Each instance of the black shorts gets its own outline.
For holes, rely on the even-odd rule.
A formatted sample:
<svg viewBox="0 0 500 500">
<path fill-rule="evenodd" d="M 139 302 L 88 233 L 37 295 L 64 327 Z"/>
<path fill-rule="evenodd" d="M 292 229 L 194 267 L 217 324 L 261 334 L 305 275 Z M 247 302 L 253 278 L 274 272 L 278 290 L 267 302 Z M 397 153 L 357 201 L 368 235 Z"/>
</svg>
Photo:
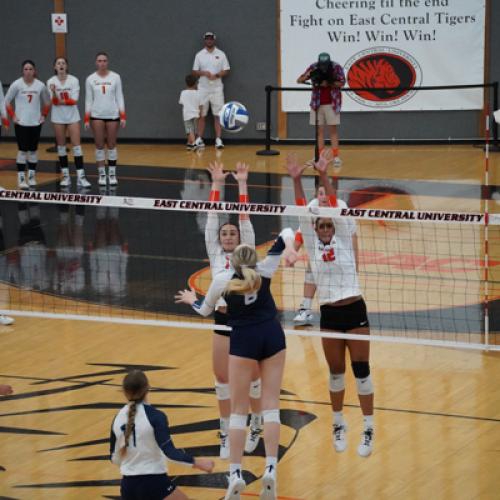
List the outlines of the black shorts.
<svg viewBox="0 0 500 500">
<path fill-rule="evenodd" d="M 286 348 L 286 343 L 284 331 L 280 323 L 276 318 L 262 323 L 243 326 L 233 326 L 230 338 L 230 347 L 229 354 L 240 357 L 253 359 L 260 361 L 268 358 Z"/>
<path fill-rule="evenodd" d="M 214 323 L 217 325 L 227 325 L 228 320 L 228 316 L 227 313 L 223 313 L 215 309 L 214 314 Z M 222 330 L 214 329 L 214 333 L 218 334 L 223 336 L 230 337 L 231 331 L 229 330 Z"/>
<path fill-rule="evenodd" d="M 100 118 L 90 117 L 90 120 L 96 121 L 111 122 L 119 122 L 120 120 L 120 118 L 112 118 L 114 119 L 108 118 Z"/>
<path fill-rule="evenodd" d="M 24 126 L 15 124 L 15 134 L 19 150 L 24 152 L 33 151 L 33 152 L 37 150 L 41 132 L 42 125 L 34 126 Z"/>
<path fill-rule="evenodd" d="M 123 476 L 121 482 L 121 498 L 124 500 L 161 500 L 173 493 L 176 487 L 166 474 L 153 474 L 151 475 Z"/>
<path fill-rule="evenodd" d="M 364 299 L 362 298 L 355 302 L 342 306 L 334 306 L 326 304 L 320 307 L 321 314 L 320 321 L 320 329 L 330 330 L 338 332 L 347 332 L 354 329 L 361 328 L 368 328 L 369 324 L 366 305 Z"/>
</svg>

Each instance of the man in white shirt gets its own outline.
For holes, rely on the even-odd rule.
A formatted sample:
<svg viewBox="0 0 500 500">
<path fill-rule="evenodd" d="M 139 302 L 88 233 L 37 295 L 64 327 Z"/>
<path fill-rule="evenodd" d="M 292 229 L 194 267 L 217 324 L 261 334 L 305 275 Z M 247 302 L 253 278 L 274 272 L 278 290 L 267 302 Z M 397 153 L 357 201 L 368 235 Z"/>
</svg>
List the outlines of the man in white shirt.
<svg viewBox="0 0 500 500">
<path fill-rule="evenodd" d="M 198 137 L 196 140 L 196 147 L 204 147 L 203 136 L 205 125 L 205 120 L 210 107 L 214 118 L 214 125 L 216 136 L 215 145 L 218 150 L 224 147 L 221 137 L 221 126 L 219 120 L 219 114 L 224 102 L 223 85 L 222 78 L 226 76 L 230 69 L 229 63 L 225 53 L 215 46 L 216 35 L 212 32 L 206 32 L 204 35 L 204 48 L 196 54 L 192 72 L 194 76 L 199 77 L 198 89 L 201 97 L 202 105 L 202 114 L 198 123 Z"/>
</svg>

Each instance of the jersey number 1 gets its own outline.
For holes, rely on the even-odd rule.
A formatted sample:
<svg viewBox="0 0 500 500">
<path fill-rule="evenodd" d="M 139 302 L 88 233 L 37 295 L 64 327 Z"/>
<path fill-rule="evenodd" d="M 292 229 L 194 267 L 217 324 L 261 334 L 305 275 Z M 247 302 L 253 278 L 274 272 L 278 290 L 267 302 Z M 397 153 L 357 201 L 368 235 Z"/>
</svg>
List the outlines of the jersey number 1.
<svg viewBox="0 0 500 500">
<path fill-rule="evenodd" d="M 258 293 L 256 292 L 252 292 L 254 293 L 248 293 L 244 295 L 244 301 L 245 305 L 249 305 L 253 303 L 257 300 Z"/>
<path fill-rule="evenodd" d="M 102 85 L 102 93 L 105 94 L 106 94 L 106 86 L 104 85 Z"/>
</svg>

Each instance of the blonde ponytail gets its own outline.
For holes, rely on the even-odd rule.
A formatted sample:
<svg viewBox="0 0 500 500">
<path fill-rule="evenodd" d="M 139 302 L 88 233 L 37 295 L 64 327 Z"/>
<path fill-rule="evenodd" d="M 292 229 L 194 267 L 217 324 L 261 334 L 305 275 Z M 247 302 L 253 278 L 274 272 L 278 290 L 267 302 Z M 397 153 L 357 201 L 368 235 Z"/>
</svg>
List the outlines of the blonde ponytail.
<svg viewBox="0 0 500 500">
<path fill-rule="evenodd" d="M 260 289 L 262 281 L 261 277 L 255 269 L 257 262 L 257 255 L 255 249 L 248 245 L 242 244 L 235 249 L 231 257 L 231 262 L 236 272 L 236 274 L 241 277 L 231 279 L 226 286 L 225 293 L 229 293 L 244 294 L 257 292 Z"/>
</svg>

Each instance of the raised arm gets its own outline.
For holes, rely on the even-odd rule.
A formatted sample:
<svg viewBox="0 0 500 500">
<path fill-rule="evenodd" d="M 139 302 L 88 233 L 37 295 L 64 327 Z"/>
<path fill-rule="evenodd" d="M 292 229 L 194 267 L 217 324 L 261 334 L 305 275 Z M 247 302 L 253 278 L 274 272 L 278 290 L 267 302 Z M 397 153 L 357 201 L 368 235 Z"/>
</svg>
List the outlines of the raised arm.
<svg viewBox="0 0 500 500">
<path fill-rule="evenodd" d="M 297 83 L 304 83 L 308 80 L 309 80 L 312 68 L 312 66 L 309 66 L 304 73 L 300 75 L 297 79 Z"/>
<path fill-rule="evenodd" d="M 239 193 L 239 203 L 248 203 L 249 201 L 247 180 L 248 182 L 248 177 L 249 165 L 239 161 L 236 166 L 236 171 L 232 175 L 238 183 Z M 255 248 L 255 234 L 253 226 L 250 220 L 249 214 L 240 214 L 239 218 L 240 232 L 240 236 L 241 242 L 249 245 Z"/>
<path fill-rule="evenodd" d="M 336 191 L 332 185 L 328 176 L 328 166 L 332 160 L 332 154 L 330 149 L 325 148 L 321 153 L 318 162 L 314 162 L 314 168 L 318 171 L 321 183 L 324 186 L 326 194 L 328 197 L 330 206 L 335 207 L 338 205 L 337 200 Z"/>
<path fill-rule="evenodd" d="M 286 164 L 285 168 L 292 179 L 294 187 L 294 192 L 296 204 L 302 206 L 306 206 L 306 201 L 305 194 L 303 188 L 301 179 L 302 173 L 306 167 L 306 165 L 299 165 L 297 157 L 295 154 L 288 154 L 286 160 Z"/>
<path fill-rule="evenodd" d="M 297 253 L 294 247 L 294 243 L 295 235 L 292 229 L 288 228 L 284 228 L 274 242 L 265 259 L 257 263 L 257 271 L 264 277 L 271 278 L 278 268 L 283 252 L 284 254 L 285 261 L 288 266 L 293 266 L 293 265 L 297 259 Z"/>
</svg>

